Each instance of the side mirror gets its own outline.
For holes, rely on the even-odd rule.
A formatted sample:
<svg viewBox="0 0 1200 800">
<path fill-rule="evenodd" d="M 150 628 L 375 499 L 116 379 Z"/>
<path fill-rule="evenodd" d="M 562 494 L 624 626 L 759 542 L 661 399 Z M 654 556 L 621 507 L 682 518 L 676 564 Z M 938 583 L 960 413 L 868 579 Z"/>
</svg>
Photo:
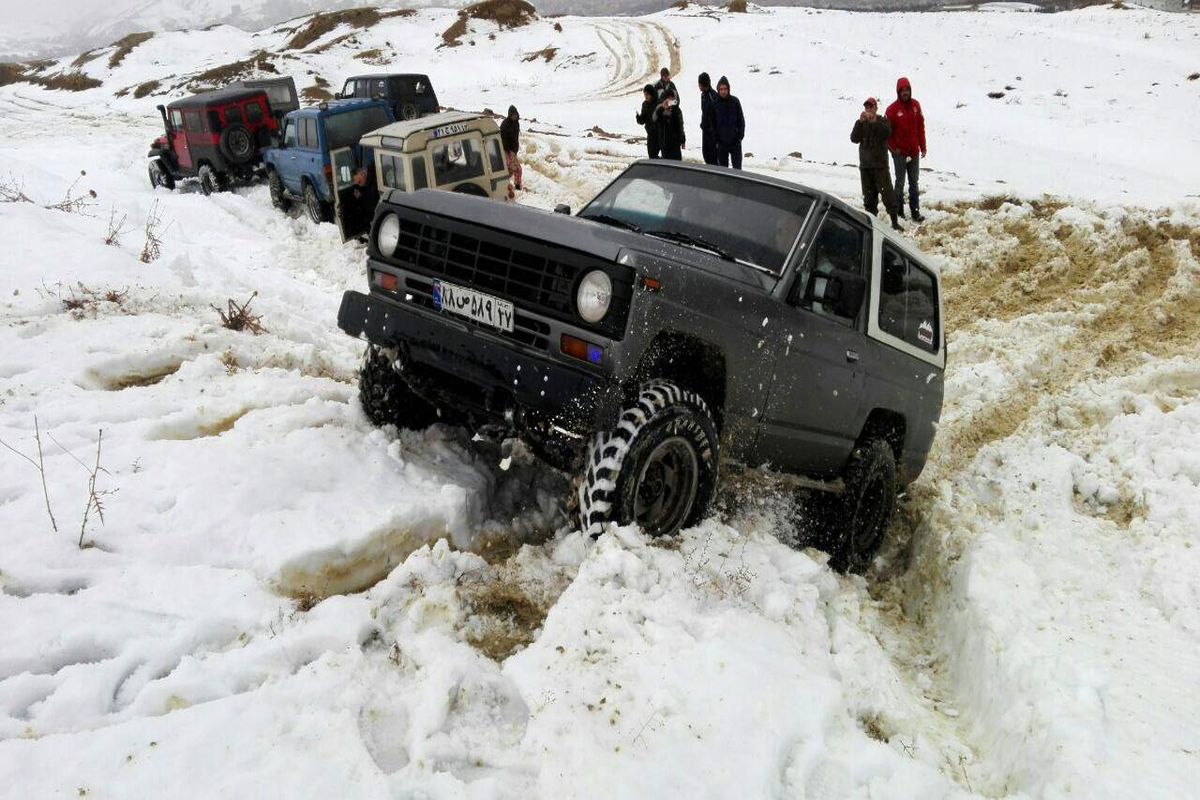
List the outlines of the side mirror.
<svg viewBox="0 0 1200 800">
<path fill-rule="evenodd" d="M 340 92 L 336 92 L 334 93 L 333 94 L 333 99 L 338 100 L 344 99 L 343 94 Z"/>
<path fill-rule="evenodd" d="M 568 215 L 572 214 L 570 205 L 564 204 L 558 204 L 553 209 L 554 213 Z"/>
<path fill-rule="evenodd" d="M 819 298 L 821 303 L 829 308 L 839 316 L 852 319 L 856 317 L 861 307 L 866 291 L 866 280 L 861 276 L 851 272 L 835 269 L 826 279 L 824 290 Z"/>
</svg>

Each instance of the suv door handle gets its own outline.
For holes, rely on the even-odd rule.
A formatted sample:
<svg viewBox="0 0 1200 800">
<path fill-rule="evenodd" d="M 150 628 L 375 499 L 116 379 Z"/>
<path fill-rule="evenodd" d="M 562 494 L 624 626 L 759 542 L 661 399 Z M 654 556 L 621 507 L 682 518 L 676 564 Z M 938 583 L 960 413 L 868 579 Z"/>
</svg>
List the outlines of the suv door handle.
<svg viewBox="0 0 1200 800">
<path fill-rule="evenodd" d="M 854 350 L 848 349 L 846 352 L 846 360 L 849 362 L 855 362 L 859 361 L 859 353 Z"/>
</svg>

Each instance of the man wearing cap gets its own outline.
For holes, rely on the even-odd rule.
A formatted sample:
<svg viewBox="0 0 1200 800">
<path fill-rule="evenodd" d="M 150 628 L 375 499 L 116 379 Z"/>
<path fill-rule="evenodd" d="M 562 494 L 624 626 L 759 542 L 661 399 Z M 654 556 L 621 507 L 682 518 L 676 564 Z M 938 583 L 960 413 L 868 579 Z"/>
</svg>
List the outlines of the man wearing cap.
<svg viewBox="0 0 1200 800">
<path fill-rule="evenodd" d="M 882 194 L 884 205 L 894 229 L 902 230 L 897 217 L 898 210 L 889 172 L 887 143 L 891 133 L 891 127 L 886 117 L 877 114 L 877 100 L 871 96 L 864 103 L 864 109 L 855 123 L 850 136 L 851 142 L 859 145 L 860 176 L 865 210 L 872 215 L 878 214 L 878 197 Z"/>
<path fill-rule="evenodd" d="M 921 223 L 924 219 L 919 210 L 919 193 L 918 182 L 920 161 L 927 153 L 924 118 L 920 103 L 912 97 L 911 84 L 905 76 L 897 80 L 897 100 L 887 107 L 885 114 L 892 131 L 888 143 L 895 169 L 895 193 L 900 215 L 904 216 L 902 206 L 904 198 L 905 179 L 908 178 L 909 204 L 913 220 Z"/>
<path fill-rule="evenodd" d="M 669 96 L 673 96 L 678 101 L 679 95 L 675 85 L 671 79 L 669 68 L 663 67 L 660 71 L 660 80 L 654 86 L 656 94 L 656 102 L 659 104 Z"/>
</svg>

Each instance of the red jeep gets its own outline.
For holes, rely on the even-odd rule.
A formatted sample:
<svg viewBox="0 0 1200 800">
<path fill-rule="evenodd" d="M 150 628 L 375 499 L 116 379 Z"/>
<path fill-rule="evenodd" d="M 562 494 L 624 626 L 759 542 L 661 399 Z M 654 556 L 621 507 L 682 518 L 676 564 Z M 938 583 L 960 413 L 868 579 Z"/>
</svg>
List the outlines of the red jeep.
<svg viewBox="0 0 1200 800">
<path fill-rule="evenodd" d="M 201 93 L 158 107 L 167 131 L 153 142 L 149 154 L 149 177 L 152 186 L 173 189 L 178 179 L 197 177 L 204 195 L 227 189 L 231 180 L 250 181 L 259 175 L 261 168 L 260 152 L 277 136 L 278 128 L 266 91 L 260 88 L 228 88 Z"/>
</svg>

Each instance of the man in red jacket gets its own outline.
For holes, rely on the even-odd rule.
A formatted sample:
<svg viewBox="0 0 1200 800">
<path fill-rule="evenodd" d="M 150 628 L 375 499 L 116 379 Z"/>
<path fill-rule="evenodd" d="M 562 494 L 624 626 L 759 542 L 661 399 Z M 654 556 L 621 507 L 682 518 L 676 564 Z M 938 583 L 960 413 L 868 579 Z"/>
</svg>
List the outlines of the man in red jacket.
<svg viewBox="0 0 1200 800">
<path fill-rule="evenodd" d="M 919 188 L 918 183 L 920 159 L 926 157 L 925 123 L 920 103 L 912 98 L 911 84 L 905 76 L 897 81 L 897 100 L 886 109 L 885 115 L 891 126 L 891 135 L 886 145 L 892 156 L 895 173 L 895 184 L 894 191 L 900 217 L 904 217 L 903 206 L 905 180 L 907 176 L 909 186 L 909 204 L 913 221 L 918 222 L 925 221 L 919 210 Z"/>
</svg>

